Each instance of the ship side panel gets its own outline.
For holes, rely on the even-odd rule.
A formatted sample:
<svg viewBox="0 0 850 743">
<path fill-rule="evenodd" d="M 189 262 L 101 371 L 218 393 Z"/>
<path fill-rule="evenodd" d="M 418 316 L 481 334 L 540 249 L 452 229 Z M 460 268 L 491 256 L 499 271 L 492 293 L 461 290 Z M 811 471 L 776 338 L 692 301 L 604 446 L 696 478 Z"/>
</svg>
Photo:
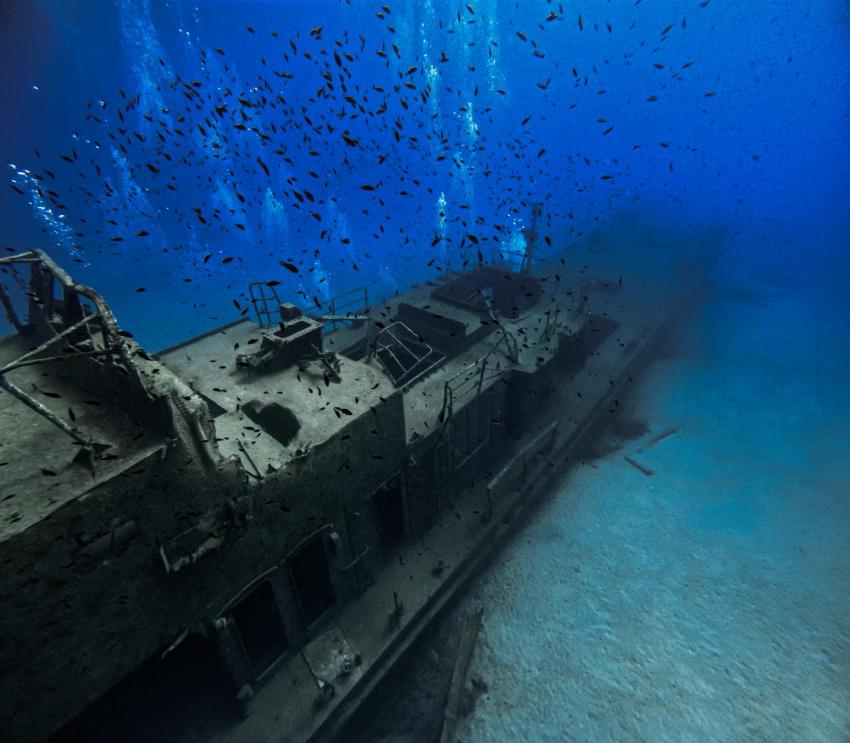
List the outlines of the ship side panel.
<svg viewBox="0 0 850 743">
<path fill-rule="evenodd" d="M 227 462 L 211 472 L 198 465 L 191 451 L 176 445 L 163 459 L 155 452 L 124 474 L 58 510 L 49 518 L 0 545 L 0 638 L 0 668 L 17 670 L 4 673 L 0 698 L 0 727 L 5 741 L 42 740 L 187 630 L 207 628 L 271 571 L 280 571 L 273 582 L 289 647 L 296 649 L 347 601 L 368 585 L 369 566 L 383 560 L 373 497 L 383 484 L 399 476 L 404 464 L 404 424 L 401 394 L 396 394 L 356 417 L 332 439 L 249 490 L 240 469 Z M 311 597 L 299 594 L 290 569 L 299 547 L 324 528 L 333 601 L 328 611 L 311 624 L 305 620 L 304 605 Z M 367 542 L 355 544 L 348 537 L 346 518 L 354 510 L 372 522 Z M 367 546 L 366 558 L 356 559 Z"/>
<path fill-rule="evenodd" d="M 168 638 L 171 627 L 162 590 L 165 574 L 159 549 L 159 537 L 189 524 L 213 502 L 223 502 L 230 494 L 232 478 L 203 478 L 203 472 L 192 466 L 185 451 L 174 448 L 164 460 L 157 449 L 126 472 L 69 503 L 45 519 L 0 544 L 0 638 L 0 666 L 4 669 L 0 699 L 0 728 L 6 741 L 34 741 L 43 739 L 153 653 Z"/>
</svg>

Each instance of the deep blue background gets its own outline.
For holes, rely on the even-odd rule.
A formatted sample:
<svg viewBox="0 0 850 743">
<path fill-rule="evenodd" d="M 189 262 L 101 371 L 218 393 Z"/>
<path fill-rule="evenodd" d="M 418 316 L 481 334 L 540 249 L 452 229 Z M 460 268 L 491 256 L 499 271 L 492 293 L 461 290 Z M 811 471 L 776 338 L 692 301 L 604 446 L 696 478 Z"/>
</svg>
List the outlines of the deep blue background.
<svg viewBox="0 0 850 743">
<path fill-rule="evenodd" d="M 436 274 L 446 263 L 486 258 L 528 219 L 531 201 L 544 201 L 552 253 L 568 252 L 591 237 L 617 260 L 646 255 L 639 243 L 667 253 L 720 242 L 725 251 L 720 271 L 740 281 L 792 281 L 842 292 L 847 280 L 850 225 L 850 13 L 845 2 L 772 0 L 742 3 L 694 0 L 556 3 L 540 0 L 457 2 L 442 0 L 379 2 L 155 2 L 151 0 L 7 0 L 0 6 L 1 152 L 8 182 L 0 191 L 1 251 L 43 247 L 107 297 L 122 324 L 153 350 L 238 316 L 248 279 L 279 279 L 287 296 L 307 305 L 352 286 L 367 285 L 375 297 Z M 279 266 L 280 259 L 298 265 L 298 275 Z"/>
</svg>

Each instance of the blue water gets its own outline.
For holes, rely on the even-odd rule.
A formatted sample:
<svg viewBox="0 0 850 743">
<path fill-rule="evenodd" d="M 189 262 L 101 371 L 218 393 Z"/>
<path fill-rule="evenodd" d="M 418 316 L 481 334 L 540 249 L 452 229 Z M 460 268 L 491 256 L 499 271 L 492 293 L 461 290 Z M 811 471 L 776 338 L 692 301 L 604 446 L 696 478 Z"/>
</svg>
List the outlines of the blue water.
<svg viewBox="0 0 850 743">
<path fill-rule="evenodd" d="M 280 278 L 282 292 L 305 304 L 355 286 L 367 285 L 379 296 L 436 274 L 448 263 L 490 257 L 497 244 L 514 244 L 535 200 L 544 203 L 551 254 L 569 250 L 595 231 L 624 226 L 664 253 L 721 241 L 728 270 L 742 277 L 766 272 L 800 280 L 833 282 L 847 267 L 849 14 L 845 3 L 608 2 L 511 2 L 453 3 L 434 0 L 393 4 L 354 2 L 180 2 L 57 0 L 2 4 L 2 153 L 10 186 L 0 192 L 4 250 L 43 247 L 106 295 L 124 326 L 154 350 L 238 316 L 248 279 Z M 281 270 L 280 259 L 295 259 L 299 274 Z"/>
<path fill-rule="evenodd" d="M 706 435 L 724 426 L 733 410 L 759 409 L 760 433 L 725 449 L 727 477 L 715 496 L 692 503 L 683 519 L 702 535 L 714 532 L 741 539 L 760 533 L 760 500 L 727 459 L 787 451 L 798 476 L 806 467 L 821 471 L 823 451 L 848 452 L 847 326 L 850 292 L 850 6 L 841 0 L 447 0 L 392 2 L 9 0 L 0 4 L 0 252 L 44 249 L 81 281 L 102 291 L 123 326 L 152 351 L 237 318 L 248 309 L 248 280 L 280 280 L 279 294 L 305 306 L 366 285 L 372 298 L 490 257 L 502 247 L 522 248 L 532 203 L 543 203 L 542 254 L 570 259 L 590 252 L 600 261 L 652 273 L 703 250 L 717 256 L 710 305 L 690 326 L 691 361 L 681 373 Z M 718 455 L 708 444 L 682 449 L 678 459 L 687 481 L 706 483 Z M 846 498 L 850 485 L 830 481 L 829 496 Z M 785 399 L 797 429 L 781 411 Z"/>
</svg>

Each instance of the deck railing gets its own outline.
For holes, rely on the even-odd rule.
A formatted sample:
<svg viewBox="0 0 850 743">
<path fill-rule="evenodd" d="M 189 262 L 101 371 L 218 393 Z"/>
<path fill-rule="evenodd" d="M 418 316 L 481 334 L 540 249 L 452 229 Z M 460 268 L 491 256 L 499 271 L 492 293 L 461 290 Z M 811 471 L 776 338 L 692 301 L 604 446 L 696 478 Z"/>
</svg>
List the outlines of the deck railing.
<svg viewBox="0 0 850 743">
<path fill-rule="evenodd" d="M 21 266 L 29 266 L 28 288 L 24 289 L 29 302 L 26 323 L 19 317 L 7 288 L 0 281 L 0 299 L 9 321 L 21 337 L 37 331 L 35 323 L 39 317 L 45 320 L 44 325 L 54 334 L 30 350 L 4 364 L 0 369 L 0 387 L 68 435 L 83 447 L 97 446 L 92 438 L 42 404 L 7 378 L 8 373 L 26 366 L 62 362 L 87 357 L 96 357 L 108 364 L 119 364 L 128 375 L 145 388 L 125 340 L 110 309 L 100 294 L 93 289 L 78 283 L 41 250 L 33 250 L 0 258 L 0 270 L 16 278 L 21 288 L 26 287 L 17 270 Z M 45 356 L 44 353 L 61 344 L 62 350 Z M 80 302 L 80 296 L 90 301 L 91 306 Z M 57 295 L 57 284 L 62 293 L 61 300 Z"/>
</svg>

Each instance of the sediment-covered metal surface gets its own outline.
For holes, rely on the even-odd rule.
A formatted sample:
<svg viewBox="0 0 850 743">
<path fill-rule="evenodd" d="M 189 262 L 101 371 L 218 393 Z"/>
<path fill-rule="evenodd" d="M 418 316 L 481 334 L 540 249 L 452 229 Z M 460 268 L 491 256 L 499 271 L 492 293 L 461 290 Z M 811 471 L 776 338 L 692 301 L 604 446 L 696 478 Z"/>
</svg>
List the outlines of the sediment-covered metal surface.
<svg viewBox="0 0 850 743">
<path fill-rule="evenodd" d="M 225 672 L 243 714 L 210 733 L 215 740 L 300 740 L 333 738 L 407 648 L 521 521 L 599 417 L 617 408 L 620 388 L 640 368 L 680 300 L 673 288 L 567 270 L 545 272 L 488 265 L 413 287 L 404 294 L 341 314 L 309 317 L 290 304 L 220 329 L 151 357 L 115 327 L 93 338 L 88 326 L 105 313 L 78 302 L 81 287 L 66 281 L 61 296 L 45 289 L 54 264 L 37 252 L 20 259 L 32 269 L 30 311 L 17 336 L 2 341 L 4 362 L 49 339 L 61 347 L 64 358 L 8 368 L 7 377 L 61 410 L 67 407 L 77 438 L 13 395 L 0 397 L 0 416 L 20 432 L 5 454 L 16 477 L 3 481 L 2 635 L 20 640 L 1 646 L 0 661 L 21 671 L 5 678 L 0 713 L 10 740 L 41 740 L 64 725 L 134 670 L 193 636 L 201 635 Z M 37 445 L 46 453 L 40 462 L 25 455 Z"/>
</svg>

